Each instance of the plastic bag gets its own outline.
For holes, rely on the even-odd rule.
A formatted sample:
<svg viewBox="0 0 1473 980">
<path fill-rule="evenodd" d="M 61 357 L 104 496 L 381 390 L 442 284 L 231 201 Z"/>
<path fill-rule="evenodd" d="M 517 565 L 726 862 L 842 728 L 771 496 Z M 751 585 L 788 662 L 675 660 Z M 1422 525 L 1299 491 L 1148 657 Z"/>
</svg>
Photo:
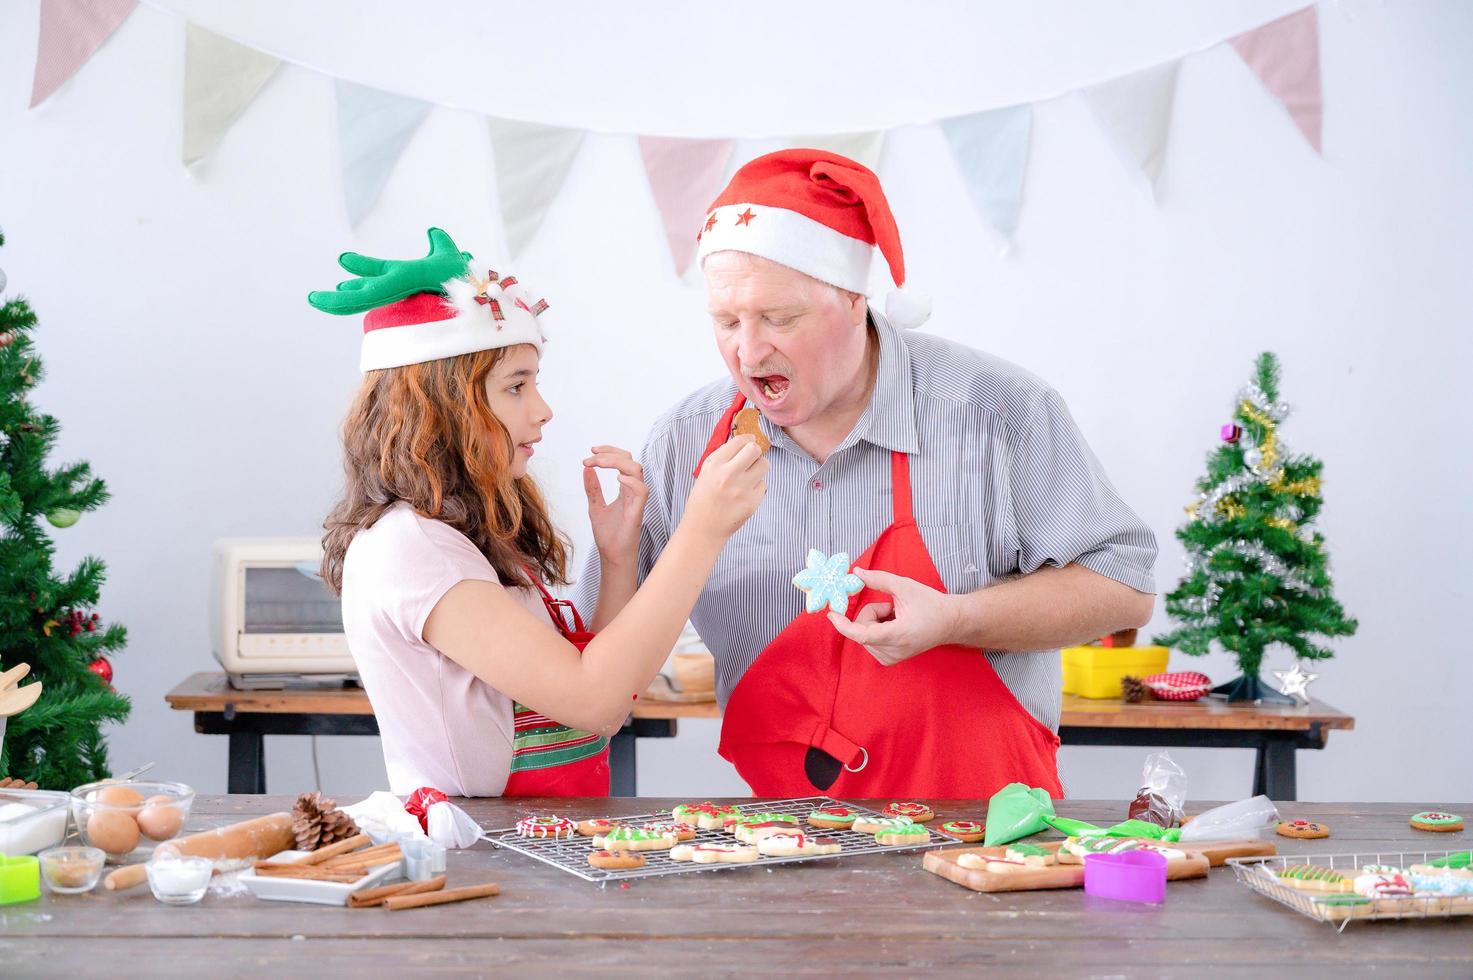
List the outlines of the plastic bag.
<svg viewBox="0 0 1473 980">
<path fill-rule="evenodd" d="M 1278 811 L 1268 797 L 1262 795 L 1210 809 L 1193 818 L 1180 832 L 1180 842 L 1231 840 L 1257 837 L 1281 820 Z"/>
<path fill-rule="evenodd" d="M 1043 830 L 1050 825 L 1045 818 L 1054 816 L 1053 801 L 1045 789 L 1031 788 L 1022 783 L 1010 783 L 994 794 L 989 801 L 986 819 L 985 847 L 1009 843 Z"/>
<path fill-rule="evenodd" d="M 1128 818 L 1167 828 L 1179 826 L 1183 817 L 1187 791 L 1187 781 L 1185 772 L 1166 751 L 1150 754 L 1146 759 L 1139 792 L 1128 808 Z"/>
</svg>

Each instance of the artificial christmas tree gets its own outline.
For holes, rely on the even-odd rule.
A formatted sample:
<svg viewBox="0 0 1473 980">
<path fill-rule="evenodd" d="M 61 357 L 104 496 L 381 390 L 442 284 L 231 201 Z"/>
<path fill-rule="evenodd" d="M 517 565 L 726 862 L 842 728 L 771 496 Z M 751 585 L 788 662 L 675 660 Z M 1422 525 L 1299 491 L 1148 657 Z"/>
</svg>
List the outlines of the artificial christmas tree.
<svg viewBox="0 0 1473 980">
<path fill-rule="evenodd" d="M 1357 627 L 1333 596 L 1323 537 L 1312 525 L 1321 507 L 1321 461 L 1307 456 L 1290 454 L 1277 433 L 1290 408 L 1278 400 L 1279 366 L 1274 355 L 1265 351 L 1256 361 L 1256 379 L 1239 393 L 1233 422 L 1221 428 L 1222 445 L 1208 456 L 1208 473 L 1197 483 L 1198 497 L 1187 509 L 1189 520 L 1175 535 L 1186 546 L 1188 573 L 1166 600 L 1166 607 L 1178 627 L 1155 641 L 1193 655 L 1207 654 L 1213 642 L 1235 655 L 1244 675 L 1213 690 L 1234 700 L 1294 701 L 1270 688 L 1258 677 L 1264 653 L 1273 643 L 1287 646 L 1301 659 L 1313 661 L 1334 656 L 1318 639 L 1352 635 Z"/>
<path fill-rule="evenodd" d="M 25 398 L 43 373 L 30 336 L 38 321 L 26 300 L 16 297 L 0 304 L 0 670 L 23 662 L 31 664 L 31 676 L 44 682 L 45 694 L 31 709 L 10 719 L 0 756 L 0 775 L 38 782 L 42 789 L 64 789 L 109 776 L 102 723 L 126 719 L 131 705 L 110 687 L 111 665 L 102 657 L 123 647 L 126 631 L 117 624 L 104 625 L 96 614 L 83 612 L 97 602 L 104 575 L 103 562 L 86 556 L 71 573 L 60 577 L 52 569 L 53 545 L 41 521 L 62 529 L 109 499 L 103 483 L 92 477 L 87 463 L 72 463 L 50 471 L 44 464 L 61 428 L 53 417 L 38 413 Z"/>
</svg>

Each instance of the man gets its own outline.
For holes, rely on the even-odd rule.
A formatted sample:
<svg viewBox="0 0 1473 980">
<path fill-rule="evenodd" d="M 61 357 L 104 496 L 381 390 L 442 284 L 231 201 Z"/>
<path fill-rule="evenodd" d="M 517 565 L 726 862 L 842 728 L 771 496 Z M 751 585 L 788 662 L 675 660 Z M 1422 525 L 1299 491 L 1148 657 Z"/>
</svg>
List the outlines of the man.
<svg viewBox="0 0 1473 980">
<path fill-rule="evenodd" d="M 1155 536 L 1117 495 L 1055 391 L 1020 368 L 955 342 L 898 329 L 863 297 L 877 246 L 898 288 L 906 278 L 899 235 L 876 176 L 857 162 L 820 150 L 797 149 L 768 154 L 744 165 L 709 209 L 698 244 L 716 342 L 731 375 L 686 397 L 654 425 L 641 460 L 649 487 L 638 570 L 612 569 L 593 555 L 580 588 L 581 602 L 594 602 L 601 574 L 622 593 L 648 570 L 678 521 L 700 460 L 728 438 L 737 411 L 755 406 L 771 448 L 768 498 L 725 548 L 691 617 L 716 660 L 718 698 L 725 708 L 720 750 L 759 796 L 794 796 L 982 798 L 1014 780 L 1063 796 L 1056 765 L 1060 695 L 1059 647 L 1146 623 L 1153 607 Z M 810 551 L 858 556 L 853 570 L 865 587 L 841 614 L 804 612 L 804 597 L 792 583 Z"/>
</svg>

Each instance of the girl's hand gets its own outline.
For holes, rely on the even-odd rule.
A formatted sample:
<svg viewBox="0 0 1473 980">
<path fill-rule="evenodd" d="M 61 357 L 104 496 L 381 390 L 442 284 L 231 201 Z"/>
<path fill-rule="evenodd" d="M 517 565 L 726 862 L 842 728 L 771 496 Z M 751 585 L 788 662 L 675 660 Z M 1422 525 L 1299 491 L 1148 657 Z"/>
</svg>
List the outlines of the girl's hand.
<svg viewBox="0 0 1473 980">
<path fill-rule="evenodd" d="M 584 460 L 583 476 L 594 540 L 602 559 L 617 563 L 633 563 L 637 558 L 643 513 L 648 496 L 648 488 L 644 482 L 642 468 L 628 451 L 612 446 L 595 446 L 591 457 Z M 620 491 L 612 502 L 605 501 L 597 473 L 598 468 L 616 471 Z"/>
<path fill-rule="evenodd" d="M 689 522 L 699 530 L 715 535 L 724 541 L 749 519 L 765 495 L 767 485 L 765 481 L 770 465 L 758 448 L 752 435 L 742 435 L 731 439 L 711 453 L 704 462 L 689 496 L 683 522 Z"/>
</svg>

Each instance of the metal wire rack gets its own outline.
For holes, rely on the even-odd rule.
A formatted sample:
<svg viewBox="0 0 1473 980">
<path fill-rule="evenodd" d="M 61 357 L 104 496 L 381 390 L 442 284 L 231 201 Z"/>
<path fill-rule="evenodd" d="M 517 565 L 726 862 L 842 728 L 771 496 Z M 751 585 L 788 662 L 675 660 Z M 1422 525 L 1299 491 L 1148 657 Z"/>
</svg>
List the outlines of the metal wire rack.
<svg viewBox="0 0 1473 980">
<path fill-rule="evenodd" d="M 588 881 L 599 882 L 687 873 L 773 866 L 779 864 L 843 858 L 863 854 L 917 850 L 959 842 L 930 829 L 926 841 L 899 845 L 880 845 L 874 835 L 846 829 L 816 829 L 806 825 L 806 818 L 812 810 L 828 806 L 845 806 L 860 815 L 882 817 L 886 815 L 870 809 L 822 796 L 737 804 L 736 808 L 743 813 L 781 813 L 796 816 L 804 832 L 833 838 L 843 845 L 838 853 L 775 857 L 761 856 L 754 862 L 742 864 L 701 864 L 673 861 L 668 850 L 639 851 L 646 860 L 644 867 L 627 870 L 608 870 L 595 868 L 588 864 L 588 856 L 594 848 L 589 837 L 556 839 L 519 837 L 513 828 L 487 832 L 487 838 L 495 846 L 510 849 L 568 872 Z M 668 812 L 631 815 L 608 815 L 607 819 L 636 827 L 648 822 L 668 822 L 671 818 Z M 697 829 L 697 838 L 686 843 L 734 843 L 734 837 L 725 831 Z"/>
<path fill-rule="evenodd" d="M 1229 858 L 1227 863 L 1233 870 L 1237 880 L 1256 892 L 1314 919 L 1333 924 L 1342 932 L 1351 921 L 1372 920 L 1443 918 L 1473 915 L 1473 896 L 1422 895 L 1409 897 L 1380 898 L 1362 902 L 1354 893 L 1319 892 L 1300 889 L 1284 884 L 1276 875 L 1277 870 L 1294 865 L 1308 865 L 1333 869 L 1352 877 L 1367 864 L 1403 868 L 1426 863 L 1461 851 L 1407 850 L 1368 852 L 1349 854 L 1281 855 L 1277 856 Z"/>
</svg>

